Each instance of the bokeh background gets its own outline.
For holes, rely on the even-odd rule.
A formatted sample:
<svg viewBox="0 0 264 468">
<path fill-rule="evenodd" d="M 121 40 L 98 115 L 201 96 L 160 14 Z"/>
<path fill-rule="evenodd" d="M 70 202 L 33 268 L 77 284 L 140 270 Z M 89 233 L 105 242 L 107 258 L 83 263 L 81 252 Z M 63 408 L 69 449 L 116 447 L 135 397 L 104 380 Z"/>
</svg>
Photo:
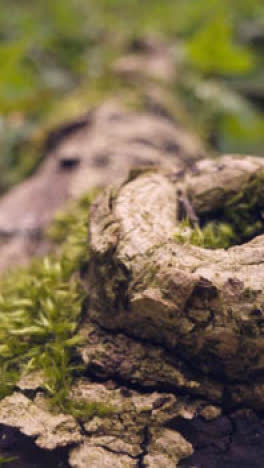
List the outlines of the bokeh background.
<svg viewBox="0 0 264 468">
<path fill-rule="evenodd" d="M 68 119 L 74 118 L 109 96 L 127 93 L 136 96 L 141 84 L 135 81 L 134 85 L 123 80 L 114 72 L 113 63 L 128 52 L 145 38 L 154 38 L 168 44 L 174 55 L 175 78 L 162 86 L 168 87 L 178 105 L 178 119 L 196 131 L 213 150 L 221 152 L 234 152 L 264 155 L 264 0 L 48 0 L 3 0 L 0 5 L 0 194 L 32 172 L 42 157 L 42 146 L 49 129 Z"/>
</svg>

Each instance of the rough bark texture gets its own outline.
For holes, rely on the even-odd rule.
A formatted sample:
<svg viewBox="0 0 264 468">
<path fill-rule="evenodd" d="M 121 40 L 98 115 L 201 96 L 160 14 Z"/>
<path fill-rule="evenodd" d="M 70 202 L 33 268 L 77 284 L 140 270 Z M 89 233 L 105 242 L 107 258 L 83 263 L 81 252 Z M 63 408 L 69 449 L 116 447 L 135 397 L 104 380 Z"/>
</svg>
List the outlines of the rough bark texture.
<svg viewBox="0 0 264 468">
<path fill-rule="evenodd" d="M 255 158 L 239 159 L 227 156 L 216 161 L 203 161 L 197 164 L 197 174 L 187 174 L 184 180 L 172 182 L 171 175 L 156 171 L 147 172 L 124 184 L 117 190 L 114 197 L 110 190 L 99 199 L 94 207 L 90 228 L 90 241 L 92 256 L 89 282 L 91 291 L 89 316 L 99 324 L 112 330 L 121 330 L 129 335 L 161 345 L 204 375 L 223 381 L 232 386 L 241 383 L 245 388 L 249 378 L 254 378 L 255 384 L 249 387 L 250 392 L 255 392 L 259 384 L 257 376 L 264 369 L 263 353 L 262 311 L 263 303 L 263 236 L 259 236 L 249 243 L 226 250 L 220 249 L 214 251 L 189 245 L 181 245 L 172 238 L 177 228 L 177 192 L 179 187 L 190 194 L 197 214 L 214 211 L 229 197 L 244 186 L 264 168 L 263 160 Z M 254 406 L 263 407 L 261 392 L 258 398 L 252 396 Z"/>
<path fill-rule="evenodd" d="M 123 157 L 143 167 L 132 171 L 124 182 L 106 189 L 92 206 L 89 236 L 91 259 L 86 279 L 89 301 L 81 332 L 85 343 L 80 352 L 86 370 L 84 376 L 75 383 L 71 397 L 77 401 L 101 403 L 111 409 L 104 416 L 96 414 L 81 420 L 68 415 L 51 413 L 45 399 L 41 374 L 24 376 L 17 385 L 17 391 L 0 402 L 0 455 L 18 454 L 19 458 L 10 463 L 10 468 L 74 467 L 105 468 L 109 467 L 188 468 L 263 468 L 264 410 L 263 384 L 264 248 L 264 235 L 259 236 L 247 243 L 227 249 L 211 250 L 177 242 L 174 237 L 179 227 L 179 197 L 186 196 L 198 218 L 215 213 L 232 197 L 264 172 L 264 160 L 252 157 L 225 156 L 216 160 L 199 160 L 200 154 L 196 145 L 188 150 L 182 140 L 183 153 L 170 143 L 179 144 L 180 132 L 169 122 L 156 117 L 149 127 L 150 117 L 137 114 L 110 113 L 101 121 L 97 112 L 98 128 L 89 123 L 78 130 L 82 149 L 77 156 L 73 133 L 64 149 L 55 134 L 56 152 L 44 163 L 52 175 L 52 164 L 63 187 L 59 197 L 52 207 L 44 205 L 40 217 L 33 217 L 26 224 L 16 205 L 19 197 L 26 205 L 35 192 L 33 179 L 17 190 L 14 201 L 10 193 L 3 201 L 3 224 L 12 232 L 16 217 L 20 232 L 41 231 L 48 223 L 55 208 L 73 193 L 81 192 L 95 183 L 89 177 L 93 170 L 101 174 L 97 182 L 102 186 L 112 178 L 120 181 L 128 170 L 121 163 Z M 41 198 L 34 200 L 32 213 L 39 214 Z M 43 181 L 43 197 L 50 186 L 39 176 Z M 135 141 L 135 125 L 141 140 Z M 109 136 L 102 142 L 101 133 Z M 162 161 L 162 169 L 154 167 Z M 104 156 L 97 165 L 99 154 Z M 7 218 L 7 206 L 11 214 Z"/>
</svg>

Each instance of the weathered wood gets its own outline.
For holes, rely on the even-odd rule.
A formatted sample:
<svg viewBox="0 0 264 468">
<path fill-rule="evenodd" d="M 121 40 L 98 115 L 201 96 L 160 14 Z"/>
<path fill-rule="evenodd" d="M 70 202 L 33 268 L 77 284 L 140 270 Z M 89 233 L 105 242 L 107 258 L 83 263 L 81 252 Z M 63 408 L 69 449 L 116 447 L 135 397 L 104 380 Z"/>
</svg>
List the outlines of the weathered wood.
<svg viewBox="0 0 264 468">
<path fill-rule="evenodd" d="M 205 468 L 218 468 L 221 463 L 231 467 L 261 468 L 263 461 L 263 431 L 264 387 L 262 378 L 264 367 L 264 319 L 264 235 L 259 235 L 249 242 L 226 249 L 211 250 L 180 242 L 175 234 L 180 230 L 181 200 L 185 200 L 186 212 L 194 213 L 198 220 L 218 213 L 225 204 L 246 188 L 264 172 L 264 160 L 253 157 L 224 156 L 216 160 L 201 160 L 190 166 L 184 159 L 176 158 L 177 167 L 165 164 L 161 169 L 150 165 L 132 170 L 128 177 L 118 185 L 108 187 L 92 205 L 89 232 L 89 246 L 91 257 L 87 277 L 83 279 L 87 286 L 87 307 L 81 331 L 84 343 L 80 351 L 85 368 L 85 376 L 76 380 L 71 396 L 72 400 L 111 406 L 111 411 L 103 417 L 93 415 L 85 421 L 65 414 L 52 414 L 45 399 L 41 374 L 25 376 L 17 383 L 17 391 L 0 402 L 0 454 L 5 440 L 4 454 L 12 453 L 10 437 L 24 443 L 23 437 L 34 439 L 40 459 L 47 460 L 50 467 L 57 467 L 59 450 L 63 467 L 88 468 L 106 467 L 190 468 L 196 465 Z M 55 453 L 47 459 L 47 449 Z M 27 457 L 23 466 L 31 467 Z"/>
<path fill-rule="evenodd" d="M 80 196 L 95 186 L 102 187 L 111 183 L 120 183 L 132 167 L 164 166 L 178 172 L 183 171 L 187 165 L 191 165 L 205 154 L 200 140 L 168 119 L 151 112 L 138 112 L 128 111 L 116 103 L 108 102 L 74 122 L 66 124 L 52 133 L 49 139 L 48 151 L 40 167 L 34 175 L 17 186 L 0 199 L 0 272 L 15 265 L 25 263 L 36 254 L 42 255 L 48 251 L 49 245 L 43 234 L 57 211 L 63 208 L 66 201 Z"/>
<path fill-rule="evenodd" d="M 264 407 L 264 399 L 261 391 L 262 383 L 258 377 L 264 369 L 264 336 L 263 332 L 264 300 L 263 290 L 264 280 L 264 236 L 260 236 L 245 244 L 227 249 L 210 250 L 186 244 L 182 245 L 172 238 L 177 228 L 177 191 L 179 186 L 189 194 L 197 214 L 214 211 L 226 200 L 244 187 L 264 169 L 263 159 L 226 156 L 214 161 L 203 161 L 197 164 L 198 173 L 188 173 L 185 178 L 172 183 L 170 174 L 160 171 L 147 172 L 121 186 L 109 204 L 110 191 L 106 192 L 97 202 L 92 213 L 90 229 L 90 242 L 92 257 L 89 279 L 90 293 L 89 317 L 105 329 L 121 331 L 132 337 L 163 346 L 168 351 L 208 378 L 223 383 L 230 393 L 231 401 L 250 404 L 255 407 Z"/>
</svg>

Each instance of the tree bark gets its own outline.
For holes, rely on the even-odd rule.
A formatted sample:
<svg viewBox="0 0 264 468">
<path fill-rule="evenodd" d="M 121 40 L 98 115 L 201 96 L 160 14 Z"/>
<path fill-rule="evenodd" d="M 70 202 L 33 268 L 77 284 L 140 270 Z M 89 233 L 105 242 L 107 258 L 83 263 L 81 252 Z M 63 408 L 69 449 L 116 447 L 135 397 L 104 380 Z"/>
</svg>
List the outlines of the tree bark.
<svg viewBox="0 0 264 468">
<path fill-rule="evenodd" d="M 152 111 L 138 112 L 128 111 L 117 102 L 109 102 L 91 111 L 79 119 L 65 124 L 51 133 L 46 144 L 45 158 L 35 174 L 3 196 L 0 201 L 0 272 L 19 264 L 25 264 L 32 256 L 45 254 L 50 247 L 45 236 L 45 230 L 52 220 L 56 212 L 62 209 L 68 200 L 76 199 L 93 187 L 103 187 L 111 183 L 118 183 L 125 178 L 131 167 L 165 166 L 179 172 L 187 165 L 191 165 L 205 154 L 201 141 L 171 120 Z"/>
<path fill-rule="evenodd" d="M 230 388 L 240 381 L 246 387 L 248 380 L 262 371 L 264 365 L 262 319 L 264 270 L 263 265 L 263 236 L 259 236 L 250 242 L 227 249 L 212 250 L 179 243 L 173 238 L 177 228 L 177 195 L 179 191 L 187 193 L 198 216 L 214 212 L 264 170 L 264 160 L 252 157 L 240 159 L 229 155 L 214 161 L 204 160 L 196 164 L 196 174 L 187 171 L 184 178 L 173 180 L 170 172 L 148 171 L 125 183 L 114 193 L 110 190 L 106 191 L 96 203 L 92 212 L 90 227 L 90 243 L 92 255 L 89 280 L 90 292 L 89 317 L 101 325 L 111 330 L 120 330 L 131 336 L 163 346 L 167 351 L 193 366 L 206 376 L 226 383 Z M 261 394 L 253 403 L 257 406 L 264 406 Z M 249 393 L 255 390 L 256 383 L 249 386 Z"/>
<path fill-rule="evenodd" d="M 16 392 L 0 402 L 1 453 L 10 454 L 14 439 L 20 448 L 26 440 L 34 440 L 38 467 L 58 466 L 58 455 L 61 467 L 88 468 L 108 467 L 189 468 L 196 466 L 207 468 L 232 467 L 263 468 L 263 410 L 264 406 L 263 389 L 263 305 L 264 259 L 263 234 L 249 242 L 226 249 L 211 250 L 178 241 L 182 204 L 195 215 L 194 224 L 203 217 L 214 215 L 231 199 L 244 190 L 264 172 L 264 163 L 261 158 L 225 156 L 215 160 L 202 160 L 194 164 L 182 163 L 180 169 L 150 167 L 132 170 L 124 182 L 107 188 L 94 203 L 90 214 L 89 243 L 91 257 L 85 282 L 87 287 L 87 307 L 81 332 L 85 343 L 80 351 L 85 368 L 84 376 L 76 381 L 72 391 L 72 398 L 78 401 L 96 402 L 111 407 L 111 411 L 103 416 L 95 415 L 83 421 L 68 415 L 51 413 L 43 396 L 41 376 L 32 375 L 18 382 Z M 29 449 L 19 451 L 22 462 L 11 462 L 11 468 L 34 467 L 35 457 L 28 458 Z"/>
</svg>

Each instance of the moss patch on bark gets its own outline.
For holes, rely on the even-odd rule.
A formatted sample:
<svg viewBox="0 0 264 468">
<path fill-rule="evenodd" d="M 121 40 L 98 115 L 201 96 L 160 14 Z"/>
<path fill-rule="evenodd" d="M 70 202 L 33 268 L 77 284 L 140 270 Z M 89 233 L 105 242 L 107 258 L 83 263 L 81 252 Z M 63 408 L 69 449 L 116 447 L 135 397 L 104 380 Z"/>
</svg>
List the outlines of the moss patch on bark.
<svg viewBox="0 0 264 468">
<path fill-rule="evenodd" d="M 179 225 L 177 232 L 174 237 L 177 242 L 185 244 L 190 244 L 209 249 L 227 248 L 247 242 L 256 236 L 264 233 L 264 212 L 263 208 L 264 200 L 264 172 L 260 171 L 255 175 L 244 185 L 239 192 L 232 195 L 226 200 L 222 207 L 212 212 L 200 217 L 199 224 L 192 226 L 190 221 L 187 216 Z"/>
<path fill-rule="evenodd" d="M 85 292 L 81 284 L 80 271 L 85 268 L 89 258 L 88 239 L 88 217 L 90 205 L 97 192 L 90 192 L 72 205 L 67 210 L 56 217 L 49 231 L 50 238 L 61 245 L 59 253 L 34 262 L 26 269 L 20 269 L 6 275 L 0 282 L 0 398 L 4 397 L 13 391 L 19 378 L 23 375 L 33 371 L 41 371 L 43 377 L 40 385 L 46 392 L 53 409 L 73 414 L 77 419 L 81 417 L 85 419 L 95 414 L 104 415 L 111 409 L 92 402 L 73 402 L 69 396 L 70 389 L 75 375 L 79 375 L 82 368 L 77 349 L 82 340 L 78 332 L 83 304 L 86 297 Z"/>
</svg>

